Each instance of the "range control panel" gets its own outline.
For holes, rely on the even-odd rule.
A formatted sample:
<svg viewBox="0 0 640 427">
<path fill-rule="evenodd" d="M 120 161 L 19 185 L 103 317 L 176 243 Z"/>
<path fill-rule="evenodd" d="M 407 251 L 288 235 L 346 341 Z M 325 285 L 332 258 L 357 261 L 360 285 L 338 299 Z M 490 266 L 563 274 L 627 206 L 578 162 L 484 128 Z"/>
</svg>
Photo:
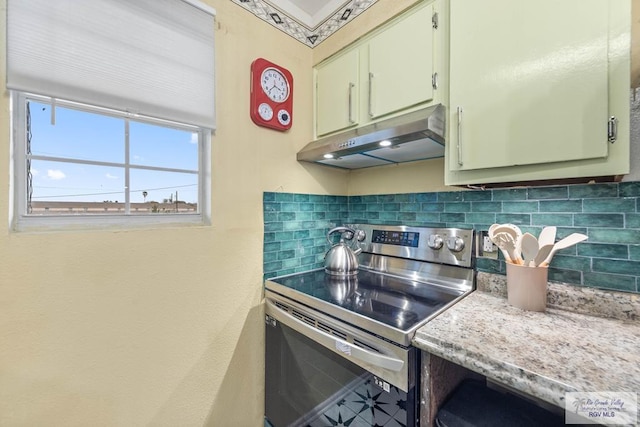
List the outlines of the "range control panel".
<svg viewBox="0 0 640 427">
<path fill-rule="evenodd" d="M 474 229 L 441 228 L 398 226 L 363 224 L 351 224 L 347 226 L 365 232 L 365 239 L 358 244 L 362 251 L 374 254 L 386 255 L 409 259 L 468 267 L 472 265 Z"/>
<path fill-rule="evenodd" d="M 420 234 L 416 232 L 408 231 L 398 231 L 382 230 L 373 228 L 371 239 L 372 243 L 376 243 L 396 245 L 410 247 L 418 247 Z"/>
</svg>

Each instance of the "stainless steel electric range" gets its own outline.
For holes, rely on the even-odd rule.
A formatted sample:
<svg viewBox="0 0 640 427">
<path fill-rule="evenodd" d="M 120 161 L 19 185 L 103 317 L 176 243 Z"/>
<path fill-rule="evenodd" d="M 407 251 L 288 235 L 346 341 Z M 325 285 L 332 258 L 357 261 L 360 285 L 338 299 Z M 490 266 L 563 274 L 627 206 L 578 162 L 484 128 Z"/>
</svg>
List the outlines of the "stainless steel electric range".
<svg viewBox="0 0 640 427">
<path fill-rule="evenodd" d="M 353 248 L 359 247 L 363 250 L 358 256 L 359 268 L 356 275 L 329 275 L 322 269 L 268 279 L 265 283 L 266 341 L 266 371 L 265 424 L 273 427 L 342 425 L 359 426 L 416 426 L 419 421 L 419 378 L 420 352 L 410 344 L 417 329 L 472 291 L 475 285 L 473 265 L 473 229 L 463 229 L 355 224 L 348 226 L 364 239 L 360 242 L 352 241 Z"/>
</svg>

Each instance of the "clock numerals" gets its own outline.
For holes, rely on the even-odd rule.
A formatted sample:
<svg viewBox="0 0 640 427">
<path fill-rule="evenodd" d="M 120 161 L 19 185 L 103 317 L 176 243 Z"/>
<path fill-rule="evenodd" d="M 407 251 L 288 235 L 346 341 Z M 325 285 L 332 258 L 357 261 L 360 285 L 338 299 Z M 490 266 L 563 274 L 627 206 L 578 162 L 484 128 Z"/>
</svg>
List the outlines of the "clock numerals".
<svg viewBox="0 0 640 427">
<path fill-rule="evenodd" d="M 282 73 L 274 68 L 267 68 L 262 72 L 261 79 L 261 87 L 263 91 L 272 101 L 282 103 L 289 97 L 289 84 Z"/>
</svg>

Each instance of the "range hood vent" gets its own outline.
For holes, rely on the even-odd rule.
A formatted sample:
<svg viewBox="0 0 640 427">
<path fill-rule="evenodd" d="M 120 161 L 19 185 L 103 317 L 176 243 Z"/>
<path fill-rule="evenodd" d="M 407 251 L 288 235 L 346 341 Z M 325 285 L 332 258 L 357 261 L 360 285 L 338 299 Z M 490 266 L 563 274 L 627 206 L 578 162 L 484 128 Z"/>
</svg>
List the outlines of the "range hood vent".
<svg viewBox="0 0 640 427">
<path fill-rule="evenodd" d="M 441 103 L 433 106 L 396 117 L 319 139 L 307 144 L 297 155 L 297 161 L 314 162 L 346 169 L 354 169 L 442 157 L 444 156 L 445 108 Z"/>
</svg>

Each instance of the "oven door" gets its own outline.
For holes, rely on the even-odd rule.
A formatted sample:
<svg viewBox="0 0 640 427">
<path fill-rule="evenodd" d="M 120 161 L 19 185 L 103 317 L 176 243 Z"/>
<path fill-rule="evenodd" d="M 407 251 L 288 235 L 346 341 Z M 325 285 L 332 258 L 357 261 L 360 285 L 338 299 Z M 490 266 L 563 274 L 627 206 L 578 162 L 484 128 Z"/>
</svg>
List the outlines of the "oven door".
<svg viewBox="0 0 640 427">
<path fill-rule="evenodd" d="M 267 300 L 266 315 L 265 408 L 265 425 L 274 427 L 347 425 L 354 426 L 416 426 L 418 417 L 418 391 L 415 386 L 418 374 L 419 352 L 414 348 L 402 349 L 404 354 L 402 367 L 407 369 L 407 385 L 406 390 L 392 384 L 364 367 L 379 362 L 395 367 L 396 359 L 384 355 L 378 360 L 374 351 L 366 350 L 373 354 L 357 356 L 366 358 L 366 362 L 357 364 L 350 360 L 347 348 L 342 344 L 349 342 L 330 338 L 336 348 L 326 345 L 326 337 L 317 334 L 309 324 L 300 325 L 274 305 L 273 301 Z M 342 325 L 324 325 L 331 328 Z"/>
</svg>

